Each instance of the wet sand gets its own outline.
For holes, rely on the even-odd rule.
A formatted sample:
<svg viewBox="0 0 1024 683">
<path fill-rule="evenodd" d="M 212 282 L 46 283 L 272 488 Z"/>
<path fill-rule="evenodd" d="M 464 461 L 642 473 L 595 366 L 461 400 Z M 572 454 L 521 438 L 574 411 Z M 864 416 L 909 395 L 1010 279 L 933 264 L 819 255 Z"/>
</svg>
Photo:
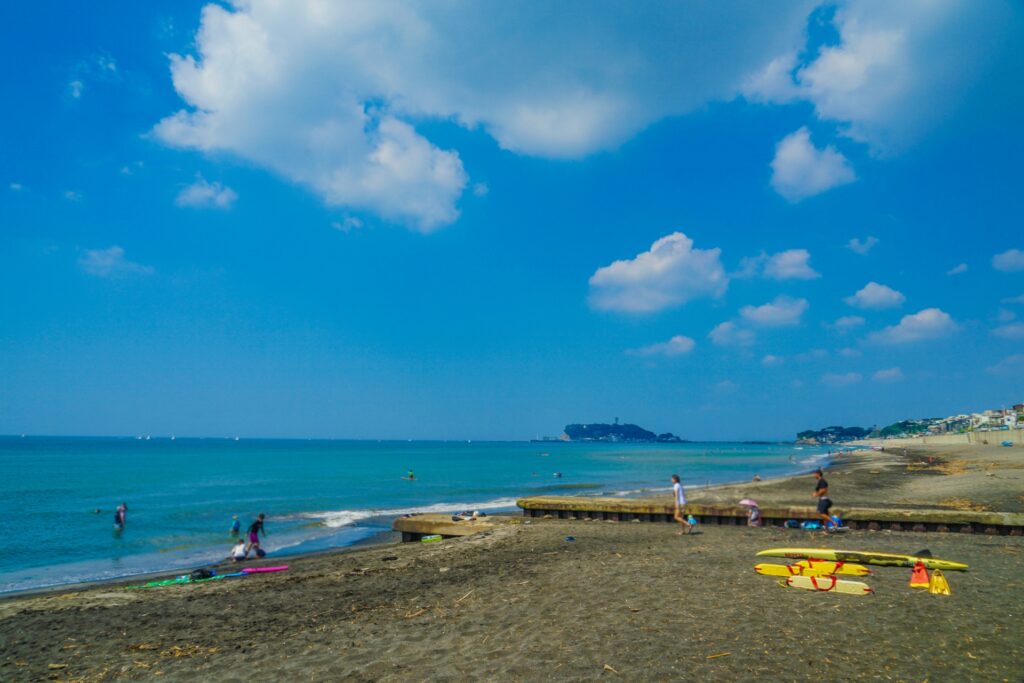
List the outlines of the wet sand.
<svg viewBox="0 0 1024 683">
<path fill-rule="evenodd" d="M 671 524 L 516 519 L 486 534 L 430 544 L 398 544 L 290 560 L 288 573 L 138 591 L 108 586 L 0 600 L 0 679 L 5 680 L 461 680 L 797 680 L 824 679 L 1017 681 L 1023 676 L 1024 538 L 856 531 L 827 538 L 808 531 L 707 526 L 694 536 L 677 536 Z M 908 569 L 880 568 L 865 581 L 877 591 L 867 598 L 781 588 L 775 579 L 753 573 L 756 557 L 757 550 L 781 545 L 830 547 L 910 553 L 926 547 L 937 557 L 970 563 L 970 572 L 947 574 L 953 593 L 949 598 L 910 590 Z M 862 475 L 874 489 L 881 474 L 855 474 L 841 466 L 832 483 L 837 500 L 867 501 L 880 493 L 856 484 Z M 794 481 L 755 484 L 778 496 L 792 483 L 794 496 L 809 497 L 807 476 Z M 919 472 L 894 489 L 900 497 L 923 481 L 970 476 L 966 473 L 936 474 Z M 954 493 L 993 505 L 1004 493 L 969 484 Z M 890 467 L 907 469 L 899 454 Z"/>
</svg>

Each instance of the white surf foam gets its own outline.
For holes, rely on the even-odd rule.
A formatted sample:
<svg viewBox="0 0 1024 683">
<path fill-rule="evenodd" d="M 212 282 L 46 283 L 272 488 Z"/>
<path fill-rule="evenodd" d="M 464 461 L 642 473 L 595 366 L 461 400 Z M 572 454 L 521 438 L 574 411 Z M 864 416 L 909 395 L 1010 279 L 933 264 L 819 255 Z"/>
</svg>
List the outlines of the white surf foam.
<svg viewBox="0 0 1024 683">
<path fill-rule="evenodd" d="M 405 508 L 383 509 L 344 510 L 301 513 L 298 517 L 319 520 L 327 527 L 334 528 L 354 525 L 361 521 L 377 517 L 392 517 L 409 514 L 446 513 L 469 510 L 489 510 L 513 508 L 516 502 L 516 498 L 503 498 L 484 502 L 456 503 L 440 503 L 429 505 Z"/>
</svg>

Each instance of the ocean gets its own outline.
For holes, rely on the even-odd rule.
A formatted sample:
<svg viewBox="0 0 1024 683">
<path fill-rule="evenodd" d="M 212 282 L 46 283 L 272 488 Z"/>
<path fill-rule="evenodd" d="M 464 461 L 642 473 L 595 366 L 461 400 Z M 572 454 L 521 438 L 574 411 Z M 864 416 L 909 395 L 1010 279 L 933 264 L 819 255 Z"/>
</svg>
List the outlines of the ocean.
<svg viewBox="0 0 1024 683">
<path fill-rule="evenodd" d="M 244 530 L 259 512 L 267 514 L 265 548 L 271 557 L 350 546 L 388 532 L 392 518 L 403 513 L 473 510 L 495 512 L 515 509 L 515 498 L 533 495 L 636 495 L 669 490 L 671 473 L 679 473 L 687 487 L 781 476 L 809 470 L 826 455 L 825 449 L 782 444 L 699 443 L 661 444 L 216 439 L 0 437 L 0 593 L 196 567 L 226 558 L 231 542 L 228 530 L 236 514 Z M 125 531 L 114 531 L 113 512 L 121 501 L 129 505 Z M 413 482 L 402 479 L 410 469 L 416 473 Z"/>
</svg>

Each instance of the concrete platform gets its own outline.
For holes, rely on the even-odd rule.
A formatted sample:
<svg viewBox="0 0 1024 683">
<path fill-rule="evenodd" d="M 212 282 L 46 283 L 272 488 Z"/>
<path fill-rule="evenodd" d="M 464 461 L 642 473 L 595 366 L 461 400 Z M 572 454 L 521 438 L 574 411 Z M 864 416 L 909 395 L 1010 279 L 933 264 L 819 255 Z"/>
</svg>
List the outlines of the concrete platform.
<svg viewBox="0 0 1024 683">
<path fill-rule="evenodd" d="M 843 523 L 854 529 L 955 532 L 1000 535 L 1024 535 L 1024 513 L 978 512 L 936 509 L 842 508 Z M 519 499 L 517 503 L 527 517 L 551 517 L 563 519 L 578 519 L 655 522 L 673 522 L 673 505 L 664 499 L 595 498 L 568 496 L 545 496 Z M 746 525 L 747 509 L 737 505 L 691 504 L 685 505 L 685 512 L 705 524 Z M 815 508 L 809 506 L 761 507 L 763 526 L 781 526 L 788 520 L 819 520 Z"/>
<path fill-rule="evenodd" d="M 445 538 L 466 536 L 494 529 L 495 525 L 493 517 L 486 517 L 475 520 L 453 521 L 451 514 L 422 514 L 409 517 L 400 517 L 395 519 L 392 526 L 393 531 L 402 533 L 402 542 L 418 541 L 427 535 L 439 535 Z"/>
</svg>

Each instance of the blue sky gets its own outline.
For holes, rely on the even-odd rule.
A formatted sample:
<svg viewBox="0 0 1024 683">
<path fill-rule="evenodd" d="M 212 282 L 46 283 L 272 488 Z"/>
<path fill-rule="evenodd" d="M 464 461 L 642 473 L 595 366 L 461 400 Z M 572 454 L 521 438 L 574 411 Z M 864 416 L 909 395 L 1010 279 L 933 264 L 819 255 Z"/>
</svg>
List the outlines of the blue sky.
<svg viewBox="0 0 1024 683">
<path fill-rule="evenodd" d="M 624 420 L 694 439 L 789 438 L 799 429 L 837 423 L 867 425 L 1024 401 L 1024 231 L 1020 211 L 1024 18 L 1019 4 L 998 2 L 790 3 L 783 7 L 749 3 L 543 3 L 279 3 L 251 0 L 232 4 L 113 2 L 96 9 L 53 2 L 6 5 L 0 25 L 5 107 L 0 108 L 0 433 L 222 435 L 375 438 L 524 438 L 557 433 L 566 422 Z"/>
</svg>

